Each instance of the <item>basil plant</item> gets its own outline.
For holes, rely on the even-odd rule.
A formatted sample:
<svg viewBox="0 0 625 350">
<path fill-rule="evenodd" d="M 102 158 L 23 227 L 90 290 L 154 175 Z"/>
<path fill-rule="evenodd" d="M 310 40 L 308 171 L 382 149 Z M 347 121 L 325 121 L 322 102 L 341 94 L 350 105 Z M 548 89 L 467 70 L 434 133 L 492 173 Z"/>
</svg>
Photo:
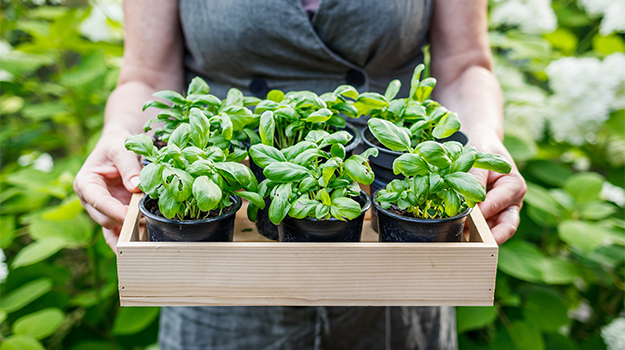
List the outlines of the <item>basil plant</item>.
<svg viewBox="0 0 625 350">
<path fill-rule="evenodd" d="M 376 200 L 384 210 L 393 206 L 418 218 L 425 219 L 436 219 L 455 216 L 485 199 L 486 195 L 485 189 L 469 171 L 473 167 L 494 171 L 500 173 L 509 173 L 512 167 L 501 155 L 479 152 L 473 146 L 465 147 L 459 142 L 451 141 L 440 143 L 433 141 L 425 141 L 412 148 L 409 135 L 405 130 L 389 121 L 378 119 L 370 119 L 369 125 L 372 132 L 379 142 L 391 149 L 406 152 L 393 161 L 393 172 L 397 175 L 402 174 L 406 178 L 393 180 L 383 189 L 378 192 Z"/>
<path fill-rule="evenodd" d="M 429 140 L 443 139 L 448 137 L 460 130 L 460 124 L 456 114 L 449 111 L 438 103 L 429 98 L 437 80 L 431 77 L 420 80 L 421 74 L 425 67 L 422 63 L 415 68 L 411 81 L 411 87 L 408 98 L 395 99 L 401 87 L 401 83 L 398 79 L 390 82 L 384 95 L 373 93 L 364 93 L 359 95 L 353 105 L 358 111 L 358 116 L 368 115 L 372 118 L 377 118 L 390 121 L 401 127 L 404 127 L 410 138 L 411 146 L 415 147 L 418 143 Z"/>
<path fill-rule="evenodd" d="M 221 130 L 212 129 L 213 124 L 211 119 L 218 119 L 219 116 L 208 117 L 197 108 L 191 108 L 189 115 L 189 122 L 180 124 L 172 133 L 166 146 L 158 149 L 147 134 L 134 135 L 127 138 L 125 144 L 126 148 L 147 159 L 150 163 L 141 170 L 139 188 L 153 199 L 157 199 L 160 212 L 166 219 L 193 220 L 207 218 L 212 210 L 219 210 L 219 215 L 228 207 L 233 204 L 229 196 L 235 194 L 250 201 L 251 210 L 257 210 L 256 206 L 264 208 L 265 204 L 261 197 L 256 193 L 258 182 L 249 168 L 239 162 L 241 157 L 236 152 L 232 153 L 210 144 L 209 139 Z"/>
<path fill-rule="evenodd" d="M 350 117 L 356 117 L 357 110 L 354 108 L 352 98 L 358 95 L 356 89 L 348 85 L 341 85 L 333 92 L 329 92 L 319 96 L 311 91 L 293 91 L 286 94 L 278 90 L 273 90 L 268 93 L 267 99 L 258 103 L 255 109 L 255 116 L 258 121 L 258 134 L 249 136 L 252 144 L 260 143 L 282 149 L 292 146 L 305 139 L 309 132 L 313 130 L 321 130 L 331 133 L 345 128 L 345 120 L 340 114 Z"/>
<path fill-rule="evenodd" d="M 367 159 L 371 156 L 377 156 L 378 151 L 372 148 L 359 155 L 353 155 L 346 159 L 345 145 L 353 138 L 349 133 L 342 131 L 332 134 L 322 130 L 315 130 L 309 132 L 303 140 L 292 146 L 281 150 L 262 144 L 253 145 L 249 150 L 251 158 L 262 168 L 266 179 L 259 184 L 257 192 L 262 198 L 271 197 L 271 203 L 267 212 L 271 222 L 278 226 L 287 215 L 299 219 L 310 217 L 320 220 L 334 218 L 345 221 L 358 217 L 361 213 L 361 205 L 352 198 L 360 195 L 359 183 L 368 185 L 373 182 L 374 176 Z"/>
<path fill-rule="evenodd" d="M 147 122 L 144 127 L 145 132 L 150 131 L 154 123 L 165 123 L 160 127 L 154 129 L 154 135 L 159 140 L 167 142 L 173 132 L 180 124 L 189 123 L 191 110 L 198 109 L 211 120 L 214 128 L 218 129 L 220 133 L 214 133 L 208 141 L 213 145 L 223 149 L 240 147 L 240 142 L 248 138 L 246 132 L 253 132 L 249 129 L 245 130 L 249 125 L 254 123 L 253 113 L 246 106 L 256 105 L 260 100 L 254 97 L 245 97 L 240 90 L 234 88 L 230 89 L 225 100 L 221 100 L 213 95 L 209 94 L 210 88 L 206 82 L 199 77 L 195 77 L 188 87 L 186 97 L 174 91 L 169 90 L 159 91 L 152 95 L 170 103 L 172 105 L 158 101 L 149 101 L 144 104 L 143 111 L 150 107 L 161 109 L 156 118 Z"/>
</svg>

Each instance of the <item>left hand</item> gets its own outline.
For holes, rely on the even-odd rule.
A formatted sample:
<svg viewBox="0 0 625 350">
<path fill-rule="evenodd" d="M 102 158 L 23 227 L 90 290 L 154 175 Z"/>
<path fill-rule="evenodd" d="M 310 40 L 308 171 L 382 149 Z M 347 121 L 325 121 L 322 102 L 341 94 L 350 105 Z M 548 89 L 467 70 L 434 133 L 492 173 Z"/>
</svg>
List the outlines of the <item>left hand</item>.
<svg viewBox="0 0 625 350">
<path fill-rule="evenodd" d="M 523 203 L 523 198 L 527 189 L 525 181 L 519 172 L 511 156 L 502 143 L 496 135 L 488 136 L 483 134 L 479 137 L 472 137 L 470 144 L 476 147 L 479 151 L 493 153 L 502 155 L 509 161 L 512 166 L 512 171 L 508 174 L 501 174 L 491 171 L 475 168 L 471 170 L 481 184 L 486 185 L 487 195 L 485 201 L 479 204 L 479 206 L 488 224 L 497 243 L 500 245 L 513 236 L 518 227 L 520 219 L 519 213 Z"/>
</svg>

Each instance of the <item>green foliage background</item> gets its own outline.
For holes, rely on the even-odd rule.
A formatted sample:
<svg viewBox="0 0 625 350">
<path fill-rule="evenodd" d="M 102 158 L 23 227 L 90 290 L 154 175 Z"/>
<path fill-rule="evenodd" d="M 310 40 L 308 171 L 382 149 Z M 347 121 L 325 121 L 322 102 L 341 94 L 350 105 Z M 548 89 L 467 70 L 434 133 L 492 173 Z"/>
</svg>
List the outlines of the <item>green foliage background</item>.
<svg viewBox="0 0 625 350">
<path fill-rule="evenodd" d="M 40 6 L 18 1 L 3 1 L 1 13 L 0 82 L 1 143 L 0 246 L 5 253 L 9 276 L 0 285 L 0 337 L 3 349 L 139 349 L 155 346 L 158 326 L 158 308 L 119 308 L 115 256 L 103 240 L 99 227 L 85 213 L 72 189 L 73 178 L 95 141 L 102 126 L 104 105 L 117 80 L 122 52 L 122 40 L 92 41 L 81 34 L 81 25 L 93 10 L 86 2 L 72 1 L 64 5 Z M 601 329 L 623 313 L 625 242 L 623 209 L 599 195 L 606 180 L 622 189 L 625 181 L 623 144 L 625 140 L 625 111 L 617 110 L 600 127 L 596 140 L 575 146 L 555 140 L 547 130 L 542 137 L 534 138 L 516 129 L 507 132 L 506 143 L 527 180 L 529 188 L 516 237 L 501 247 L 494 307 L 463 307 L 456 309 L 460 349 L 604 349 Z M 551 93 L 545 66 L 562 57 L 603 57 L 624 50 L 622 34 L 600 35 L 598 30 L 602 17 L 589 17 L 575 1 L 561 0 L 553 1 L 559 29 L 549 34 L 526 34 L 512 26 L 491 26 L 491 40 L 497 66 L 522 77 L 521 86 L 506 84 L 506 75 L 500 73 L 508 110 L 530 102 L 523 101 L 523 91 L 534 91 L 546 96 Z M 121 30 L 121 24 L 109 18 L 108 25 L 115 31 Z M 42 166 L 48 154 L 53 158 L 53 168 Z M 580 172 L 579 159 L 587 164 Z"/>
</svg>

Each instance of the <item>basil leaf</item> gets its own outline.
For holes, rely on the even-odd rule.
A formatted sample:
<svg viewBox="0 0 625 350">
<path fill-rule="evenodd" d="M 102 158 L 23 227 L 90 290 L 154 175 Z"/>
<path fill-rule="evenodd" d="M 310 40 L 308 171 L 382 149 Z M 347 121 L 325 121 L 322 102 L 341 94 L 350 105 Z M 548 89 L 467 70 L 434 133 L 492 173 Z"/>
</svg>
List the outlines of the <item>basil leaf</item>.
<svg viewBox="0 0 625 350">
<path fill-rule="evenodd" d="M 262 100 L 258 98 L 253 96 L 244 96 L 243 103 L 244 106 L 255 106 Z"/>
<path fill-rule="evenodd" d="M 291 206 L 289 202 L 289 198 L 292 194 L 290 184 L 282 184 L 275 189 L 270 206 L 268 211 L 268 215 L 271 222 L 276 225 L 279 225 L 289 211 Z"/>
<path fill-rule="evenodd" d="M 349 132 L 345 131 L 339 131 L 325 136 L 323 139 L 322 143 L 320 144 L 320 148 L 323 148 L 330 145 L 339 144 L 346 145 L 353 137 Z"/>
<path fill-rule="evenodd" d="M 332 157 L 337 157 L 341 159 L 344 159 L 346 154 L 345 149 L 345 148 L 342 144 L 338 143 L 331 145 L 331 150 L 330 152 Z"/>
<path fill-rule="evenodd" d="M 470 152 L 462 154 L 451 166 L 451 171 L 452 173 L 457 172 L 467 172 L 472 168 L 477 156 L 475 152 Z"/>
<path fill-rule="evenodd" d="M 310 149 L 318 147 L 315 143 L 307 141 L 301 141 L 296 144 L 286 148 L 279 151 L 282 152 L 286 158 L 286 160 L 292 160 L 294 159 L 303 152 Z"/>
<path fill-rule="evenodd" d="M 157 97 L 170 102 L 181 105 L 185 105 L 187 102 L 185 98 L 179 93 L 174 91 L 168 90 L 162 90 L 164 91 L 159 91 L 154 93 L 153 96 Z"/>
<path fill-rule="evenodd" d="M 414 99 L 420 102 L 422 102 L 430 96 L 433 89 L 436 84 L 436 79 L 432 77 L 430 77 L 421 81 L 415 92 Z"/>
<path fill-rule="evenodd" d="M 324 122 L 328 120 L 329 120 L 332 115 L 332 111 L 326 108 L 323 108 L 311 114 L 306 118 L 306 122 L 313 122 L 311 123 L 318 122 Z"/>
<path fill-rule="evenodd" d="M 216 185 L 213 181 L 206 176 L 201 176 L 196 178 L 193 184 L 192 191 L 198 207 L 202 211 L 207 212 L 217 207 L 222 199 L 222 191 L 220 187 Z"/>
<path fill-rule="evenodd" d="M 459 131 L 461 126 L 455 113 L 449 113 L 444 116 L 439 123 L 435 127 L 432 132 L 432 134 L 435 138 L 440 139 L 446 138 L 450 136 L 456 132 Z"/>
<path fill-rule="evenodd" d="M 366 185 L 370 185 L 374 181 L 375 175 L 371 169 L 367 161 L 363 158 L 355 155 L 347 159 L 344 163 L 343 167 L 349 177 L 355 181 L 359 183 Z"/>
<path fill-rule="evenodd" d="M 325 219 L 326 219 L 330 212 L 330 206 L 322 203 L 317 203 L 317 206 L 315 212 L 315 217 L 320 220 Z"/>
<path fill-rule="evenodd" d="M 287 159 L 280 151 L 273 147 L 262 144 L 257 144 L 250 147 L 249 152 L 250 156 L 256 164 L 260 167 L 264 169 L 270 164 L 276 162 L 286 162 Z"/>
<path fill-rule="evenodd" d="M 146 109 L 151 107 L 161 109 L 168 109 L 172 108 L 168 105 L 162 102 L 158 101 L 148 101 L 143 105 L 142 110 L 143 111 L 147 110 Z"/>
<path fill-rule="evenodd" d="M 281 106 L 280 105 L 280 104 L 270 100 L 262 100 L 256 105 L 255 112 L 256 114 L 260 114 L 265 112 L 266 111 L 272 111 Z"/>
<path fill-rule="evenodd" d="M 444 182 L 442 177 L 440 175 L 436 173 L 432 173 L 429 177 L 430 182 L 429 183 L 429 191 L 432 193 L 436 193 L 442 190 L 444 186 Z"/>
<path fill-rule="evenodd" d="M 313 159 L 317 159 L 319 157 L 327 157 L 326 153 L 315 148 L 316 149 L 309 149 L 301 153 L 295 157 L 295 158 L 292 162 L 299 165 L 304 166 L 308 165 Z"/>
<path fill-rule="evenodd" d="M 397 99 L 399 100 L 394 100 L 390 102 L 389 106 L 387 109 L 387 111 L 397 118 L 401 118 L 406 108 L 406 100 L 404 99 Z"/>
<path fill-rule="evenodd" d="M 230 88 L 227 94 L 225 105 L 228 106 L 236 105 L 237 106 L 243 106 L 244 98 L 242 92 L 236 88 Z"/>
<path fill-rule="evenodd" d="M 378 93 L 370 92 L 366 92 L 359 95 L 357 99 L 357 102 L 364 104 L 377 109 L 378 109 L 390 106 L 388 102 L 384 96 Z"/>
<path fill-rule="evenodd" d="M 186 201 L 192 194 L 192 187 L 194 180 L 192 176 L 183 170 L 171 167 L 165 167 L 162 172 L 162 177 L 163 185 L 172 196 L 175 201 L 180 202 Z"/>
<path fill-rule="evenodd" d="M 359 203 L 354 200 L 350 198 L 344 197 L 340 197 L 332 200 L 331 212 L 334 217 L 340 220 L 352 220 L 358 217 L 361 213 L 362 209 Z"/>
<path fill-rule="evenodd" d="M 264 169 L 263 173 L 267 179 L 279 183 L 288 183 L 292 182 L 299 181 L 310 175 L 309 170 L 299 165 L 291 163 L 285 162 L 275 162 L 270 164 Z"/>
<path fill-rule="evenodd" d="M 345 120 L 342 116 L 335 114 L 333 114 L 330 119 L 326 122 L 328 124 L 327 125 L 335 127 L 337 129 L 344 129 L 346 124 Z"/>
<path fill-rule="evenodd" d="M 319 144 L 329 133 L 323 130 L 313 130 L 309 132 L 305 138 L 306 141 L 315 142 L 313 143 Z"/>
<path fill-rule="evenodd" d="M 506 159 L 502 156 L 498 154 L 494 154 L 478 152 L 475 163 L 473 165 L 474 167 L 493 171 L 500 173 L 507 174 L 512 170 L 511 166 Z"/>
<path fill-rule="evenodd" d="M 414 176 L 413 181 L 413 187 L 414 187 L 413 191 L 416 197 L 416 201 L 419 203 L 423 203 L 429 195 L 429 176 Z"/>
<path fill-rule="evenodd" d="M 316 209 L 318 202 L 310 199 L 304 195 L 299 198 L 292 204 L 290 209 L 288 215 L 294 218 L 301 219 L 309 216 Z"/>
<path fill-rule="evenodd" d="M 299 194 L 300 193 L 308 193 L 314 190 L 313 188 L 317 186 L 317 182 L 318 183 L 316 178 L 312 176 L 309 176 L 300 181 L 298 189 Z"/>
<path fill-rule="evenodd" d="M 385 92 L 384 96 L 387 101 L 390 101 L 394 99 L 397 95 L 401 87 L 401 83 L 398 79 L 394 79 L 396 80 L 391 81 L 388 86 Z"/>
<path fill-rule="evenodd" d="M 222 130 L 222 135 L 226 140 L 230 140 L 232 138 L 233 132 L 233 125 L 231 120 L 228 114 L 222 112 L 220 115 L 221 121 L 220 126 Z"/>
<path fill-rule="evenodd" d="M 366 160 L 370 157 L 377 157 L 379 154 L 379 150 L 376 148 L 372 147 L 359 154 L 359 156 Z"/>
<path fill-rule="evenodd" d="M 168 145 L 171 144 L 175 145 L 182 150 L 187 144 L 190 138 L 190 127 L 188 123 L 183 123 L 178 126 L 170 136 L 168 143 Z"/>
<path fill-rule="evenodd" d="M 212 162 L 203 159 L 199 159 L 188 166 L 186 170 L 191 174 L 195 176 L 208 175 L 213 173 L 213 171 Z"/>
<path fill-rule="evenodd" d="M 445 209 L 445 213 L 450 217 L 452 217 L 459 213 L 458 212 L 458 211 L 460 207 L 460 201 L 458 197 L 454 191 L 450 190 L 447 190 L 443 192 L 443 201 Z"/>
<path fill-rule="evenodd" d="M 273 118 L 273 112 L 267 111 L 261 115 L 259 127 L 259 133 L 261 140 L 262 144 L 269 146 L 273 146 L 274 144 L 275 122 Z"/>
<path fill-rule="evenodd" d="M 278 103 L 284 100 L 285 96 L 283 92 L 279 90 L 271 90 L 267 95 L 267 99 Z"/>
<path fill-rule="evenodd" d="M 407 120 L 420 119 L 425 119 L 427 114 L 426 110 L 419 102 L 415 101 L 410 101 L 407 106 L 403 115 L 403 118 Z"/>
<path fill-rule="evenodd" d="M 210 88 L 208 84 L 201 78 L 199 76 L 195 76 L 190 83 L 187 91 L 187 95 L 196 94 L 203 94 L 201 95 L 207 94 L 210 92 Z"/>
<path fill-rule="evenodd" d="M 421 73 L 425 68 L 424 64 L 419 64 L 415 69 L 412 76 L 411 81 L 411 87 L 409 95 L 409 98 L 415 100 L 414 96 L 419 85 L 419 81 Z"/>
<path fill-rule="evenodd" d="M 394 160 L 393 165 L 393 171 L 395 175 L 402 174 L 405 176 L 423 175 L 428 174 L 430 170 L 428 164 L 424 161 L 422 157 L 417 154 L 404 154 Z"/>
<path fill-rule="evenodd" d="M 138 187 L 145 193 L 150 193 L 154 191 L 157 187 L 161 185 L 162 181 L 162 167 L 160 164 L 150 163 L 141 170 L 140 175 L 140 182 Z"/>
<path fill-rule="evenodd" d="M 193 146 L 189 146 L 184 148 L 181 152 L 184 158 L 188 163 L 189 164 L 191 164 L 201 159 L 203 159 L 204 155 L 204 153 L 200 148 Z"/>
<path fill-rule="evenodd" d="M 170 192 L 166 190 L 161 190 L 163 191 L 159 191 L 159 195 L 158 202 L 159 210 L 164 217 L 168 219 L 173 219 L 178 213 L 182 212 L 183 208 L 182 204 L 174 199 Z"/>
<path fill-rule="evenodd" d="M 225 179 L 232 185 L 238 184 L 246 189 L 250 184 L 254 176 L 249 168 L 244 165 L 240 163 L 230 162 L 218 162 L 213 165 Z"/>
<path fill-rule="evenodd" d="M 338 112 L 343 114 L 348 117 L 354 118 L 358 115 L 358 110 L 352 104 L 344 103 L 338 103 L 331 106 L 330 109 L 338 111 Z"/>
<path fill-rule="evenodd" d="M 254 117 L 251 111 L 247 108 L 240 106 L 226 106 L 220 110 L 221 114 L 227 114 L 231 121 L 234 132 L 235 131 L 243 130 L 247 126 L 253 123 Z M 222 124 L 222 130 L 224 127 Z"/>
<path fill-rule="evenodd" d="M 252 204 L 262 209 L 264 209 L 265 205 L 264 201 L 258 193 L 245 191 L 241 191 L 234 193 L 237 195 L 248 200 Z"/>
<path fill-rule="evenodd" d="M 358 92 L 353 86 L 347 85 L 342 85 L 338 87 L 333 92 L 334 96 L 341 96 L 350 98 L 354 100 L 358 98 Z"/>
<path fill-rule="evenodd" d="M 456 172 L 448 175 L 445 175 L 444 180 L 446 184 L 453 188 L 456 192 L 472 202 L 481 202 L 485 200 L 486 193 L 484 188 L 471 173 Z"/>
<path fill-rule="evenodd" d="M 227 155 L 225 160 L 229 162 L 233 162 L 238 163 L 243 161 L 247 156 L 247 152 L 239 148 L 234 148 L 233 152 L 232 152 Z"/>
<path fill-rule="evenodd" d="M 449 167 L 451 164 L 451 159 L 447 156 L 445 148 L 437 142 L 433 141 L 427 141 L 420 144 L 417 148 L 418 152 L 423 158 L 426 162 L 439 168 L 443 169 Z"/>
<path fill-rule="evenodd" d="M 129 136 L 125 141 L 125 148 L 130 151 L 148 158 L 148 157 L 152 158 L 156 155 L 157 149 L 154 145 L 152 140 L 147 134 L 143 134 Z"/>
<path fill-rule="evenodd" d="M 376 118 L 373 118 L 368 121 L 369 129 L 376 139 L 386 147 L 394 151 L 410 151 L 410 139 L 407 134 L 394 124 L 392 122 Z"/>
</svg>

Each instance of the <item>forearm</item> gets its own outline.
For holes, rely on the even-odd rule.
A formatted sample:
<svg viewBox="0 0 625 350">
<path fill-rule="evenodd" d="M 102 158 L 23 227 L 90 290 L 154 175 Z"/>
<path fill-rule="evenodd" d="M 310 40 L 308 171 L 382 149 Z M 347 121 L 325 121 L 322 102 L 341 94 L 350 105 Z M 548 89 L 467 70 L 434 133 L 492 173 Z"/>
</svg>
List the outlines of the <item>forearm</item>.
<svg viewBox="0 0 625 350">
<path fill-rule="evenodd" d="M 466 68 L 454 79 L 447 83 L 437 84 L 434 93 L 434 98 L 451 111 L 456 112 L 462 125 L 462 130 L 473 143 L 486 136 L 494 136 L 503 141 L 503 99 L 500 87 L 496 77 L 493 72 L 479 65 L 474 65 Z"/>
</svg>

